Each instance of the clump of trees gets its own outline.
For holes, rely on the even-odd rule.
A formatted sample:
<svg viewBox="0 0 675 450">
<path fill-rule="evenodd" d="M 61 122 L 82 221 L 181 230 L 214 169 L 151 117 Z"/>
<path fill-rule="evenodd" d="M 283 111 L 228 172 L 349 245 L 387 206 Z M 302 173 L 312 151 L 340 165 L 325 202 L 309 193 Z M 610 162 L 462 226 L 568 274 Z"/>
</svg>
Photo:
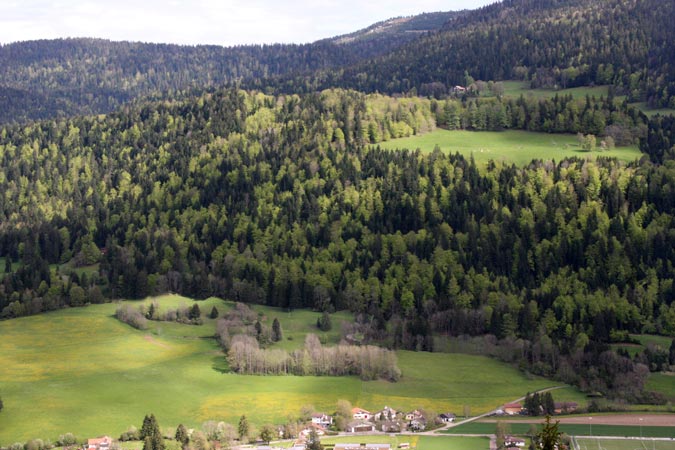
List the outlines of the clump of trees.
<svg viewBox="0 0 675 450">
<path fill-rule="evenodd" d="M 253 311 L 248 305 L 237 302 L 233 308 L 222 316 L 218 321 L 216 325 L 216 336 L 222 346 L 226 349 L 230 348 L 232 336 L 239 335 L 244 335 L 253 337 L 260 345 L 265 346 L 283 339 L 283 333 L 281 325 L 278 319 L 274 318 L 271 326 L 267 325 L 265 317 Z"/>
<path fill-rule="evenodd" d="M 142 330 L 147 329 L 147 320 L 142 311 L 128 304 L 124 304 L 118 308 L 115 313 L 115 317 L 119 320 L 137 329 Z"/>
<path fill-rule="evenodd" d="M 525 398 L 524 405 L 527 415 L 533 416 L 550 415 L 555 414 L 555 403 L 551 392 L 540 393 L 536 392 L 532 394 L 528 393 Z"/>
<path fill-rule="evenodd" d="M 318 328 L 322 331 L 328 331 L 332 329 L 332 324 L 330 316 L 328 312 L 323 312 L 321 316 L 317 319 L 317 328 Z"/>
<path fill-rule="evenodd" d="M 165 446 L 163 437 L 157 421 L 153 413 L 145 416 L 144 419 L 143 424 L 140 430 L 140 438 L 144 443 L 143 450 L 164 450 Z"/>
<path fill-rule="evenodd" d="M 397 381 L 400 377 L 401 372 L 397 365 L 397 358 L 393 351 L 374 346 L 336 345 L 332 347 L 322 346 L 317 336 L 313 334 L 307 334 L 304 348 L 290 352 L 279 349 L 262 349 L 255 338 L 245 335 L 235 335 L 231 340 L 227 356 L 228 362 L 232 370 L 238 373 L 265 375 L 269 374 L 278 375 L 288 374 L 301 375 L 329 375 L 333 376 L 350 375 L 359 375 L 363 380 L 384 379 L 391 381 Z"/>
<path fill-rule="evenodd" d="M 120 306 L 116 311 L 115 315 L 118 320 L 122 321 L 138 329 L 147 329 L 147 320 L 176 322 L 184 324 L 201 325 L 203 322 L 199 305 L 195 302 L 191 307 L 185 306 L 181 306 L 175 309 L 169 309 L 164 312 L 160 311 L 158 302 L 154 301 L 147 307 L 143 304 L 137 307 L 127 304 Z"/>
</svg>

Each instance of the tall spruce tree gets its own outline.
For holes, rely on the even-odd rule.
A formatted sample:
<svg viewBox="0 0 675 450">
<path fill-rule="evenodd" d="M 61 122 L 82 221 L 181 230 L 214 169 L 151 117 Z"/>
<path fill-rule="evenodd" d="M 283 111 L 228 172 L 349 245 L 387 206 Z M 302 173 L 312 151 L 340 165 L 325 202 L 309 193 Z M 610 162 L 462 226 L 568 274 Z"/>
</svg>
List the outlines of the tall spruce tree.
<svg viewBox="0 0 675 450">
<path fill-rule="evenodd" d="M 243 441 L 248 438 L 249 430 L 249 426 L 248 421 L 245 415 L 242 415 L 239 422 L 238 427 L 238 432 L 240 441 Z"/>
<path fill-rule="evenodd" d="M 280 323 L 277 318 L 274 318 L 272 326 L 272 337 L 273 341 L 278 342 L 282 340 L 282 332 Z"/>
<path fill-rule="evenodd" d="M 180 423 L 176 430 L 175 436 L 175 440 L 179 443 L 180 443 L 182 447 L 186 447 L 189 442 L 189 437 L 186 429 L 184 425 Z"/>
<path fill-rule="evenodd" d="M 150 416 L 146 415 L 144 419 L 140 437 L 144 442 L 143 450 L 164 450 L 165 448 L 164 441 L 157 421 L 153 413 Z"/>
</svg>

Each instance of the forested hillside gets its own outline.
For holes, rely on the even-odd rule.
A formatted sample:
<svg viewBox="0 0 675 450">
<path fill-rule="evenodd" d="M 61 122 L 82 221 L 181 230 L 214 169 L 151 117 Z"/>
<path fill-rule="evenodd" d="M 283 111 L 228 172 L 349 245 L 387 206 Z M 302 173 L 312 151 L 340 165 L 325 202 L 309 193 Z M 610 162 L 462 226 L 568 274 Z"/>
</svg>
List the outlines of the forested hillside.
<svg viewBox="0 0 675 450">
<path fill-rule="evenodd" d="M 408 93 L 443 96 L 455 85 L 469 86 L 473 80 L 495 80 L 518 79 L 529 81 L 532 87 L 569 87 L 596 84 L 615 85 L 617 95 L 626 95 L 629 101 L 642 101 L 653 107 L 675 107 L 675 64 L 672 49 L 675 45 L 675 33 L 669 23 L 675 11 L 674 3 L 652 0 L 509 0 L 476 10 L 451 13 L 434 13 L 385 21 L 354 33 L 303 45 L 274 45 L 226 47 L 210 46 L 184 46 L 119 42 L 91 39 L 69 39 L 15 43 L 0 47 L 0 122 L 22 122 L 29 120 L 108 112 L 131 100 L 148 97 L 169 98 L 237 83 L 242 87 L 286 94 L 309 92 L 335 87 L 350 88 L 365 92 Z"/>
<path fill-rule="evenodd" d="M 325 71 L 314 77 L 274 80 L 285 91 L 311 90 L 331 86 L 347 87 L 369 92 L 407 92 L 414 89 L 418 92 L 429 91 L 429 85 L 438 83 L 447 89 L 455 85 L 468 86 L 473 79 L 490 80 L 521 79 L 530 81 L 533 87 L 568 87 L 595 84 L 613 84 L 632 101 L 645 101 L 654 107 L 675 106 L 675 61 L 672 50 L 675 45 L 675 34 L 671 22 L 675 14 L 675 3 L 652 0 L 507 0 L 468 13 L 451 22 L 447 29 L 427 35 L 381 57 L 348 67 L 343 71 Z M 269 85 L 272 79 L 260 82 Z"/>
<path fill-rule="evenodd" d="M 192 90 L 199 91 L 245 80 L 256 80 L 274 77 L 307 75 L 321 69 L 331 70 L 392 51 L 428 32 L 436 30 L 462 13 L 430 13 L 382 22 L 355 33 L 302 45 L 286 44 L 238 46 L 234 47 L 206 46 L 186 46 L 129 42 L 114 42 L 98 39 L 65 39 L 22 42 L 0 46 L 0 123 L 108 112 L 131 100 L 148 97 L 174 98 Z"/>
<path fill-rule="evenodd" d="M 433 349 L 433 333 L 481 335 L 489 332 L 504 342 L 521 342 L 513 350 L 532 371 L 580 383 L 601 391 L 617 391 L 638 400 L 644 375 L 631 361 L 605 357 L 601 372 L 588 371 L 609 341 L 624 339 L 628 332 L 655 332 L 674 335 L 673 266 L 675 259 L 675 169 L 672 165 L 628 167 L 612 160 L 535 162 L 524 168 L 491 164 L 483 171 L 459 155 L 383 151 L 366 145 L 377 136 L 422 132 L 437 126 L 432 101 L 415 98 L 396 99 L 341 90 L 276 97 L 225 89 L 186 101 L 165 101 L 131 107 L 107 116 L 43 122 L 0 130 L 0 256 L 6 258 L 0 298 L 3 318 L 119 297 L 140 298 L 152 293 L 172 291 L 202 299 L 210 295 L 289 308 L 348 309 L 362 315 L 365 337 L 395 348 Z M 57 273 L 50 265 L 65 262 L 90 269 Z"/>
</svg>

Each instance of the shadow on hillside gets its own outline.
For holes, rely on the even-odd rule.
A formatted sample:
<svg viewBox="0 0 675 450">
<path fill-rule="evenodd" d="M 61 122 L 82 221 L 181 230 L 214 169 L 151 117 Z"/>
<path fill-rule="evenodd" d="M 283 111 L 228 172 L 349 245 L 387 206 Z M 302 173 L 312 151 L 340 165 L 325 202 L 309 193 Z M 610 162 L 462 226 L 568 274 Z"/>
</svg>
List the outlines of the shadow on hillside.
<svg viewBox="0 0 675 450">
<path fill-rule="evenodd" d="M 224 355 L 220 355 L 218 356 L 214 356 L 212 359 L 212 368 L 216 371 L 224 374 L 230 372 L 229 365 L 228 365 Z"/>
</svg>

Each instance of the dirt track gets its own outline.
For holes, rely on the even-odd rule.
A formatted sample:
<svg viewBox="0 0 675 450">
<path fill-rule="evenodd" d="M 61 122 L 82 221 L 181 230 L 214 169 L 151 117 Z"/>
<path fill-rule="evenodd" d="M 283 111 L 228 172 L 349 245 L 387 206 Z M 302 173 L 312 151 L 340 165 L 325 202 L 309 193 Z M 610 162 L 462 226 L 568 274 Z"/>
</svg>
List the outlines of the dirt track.
<svg viewBox="0 0 675 450">
<path fill-rule="evenodd" d="M 589 415 L 569 417 L 554 417 L 555 420 L 559 420 L 561 424 L 589 424 L 590 421 L 594 425 L 640 425 L 640 418 L 642 418 L 642 426 L 670 426 L 675 427 L 675 414 L 641 414 L 631 413 L 629 414 L 601 415 Z M 531 420 L 505 420 L 505 422 L 512 423 L 541 423 L 543 419 L 535 419 Z M 497 422 L 494 420 L 481 420 L 481 422 Z"/>
</svg>

